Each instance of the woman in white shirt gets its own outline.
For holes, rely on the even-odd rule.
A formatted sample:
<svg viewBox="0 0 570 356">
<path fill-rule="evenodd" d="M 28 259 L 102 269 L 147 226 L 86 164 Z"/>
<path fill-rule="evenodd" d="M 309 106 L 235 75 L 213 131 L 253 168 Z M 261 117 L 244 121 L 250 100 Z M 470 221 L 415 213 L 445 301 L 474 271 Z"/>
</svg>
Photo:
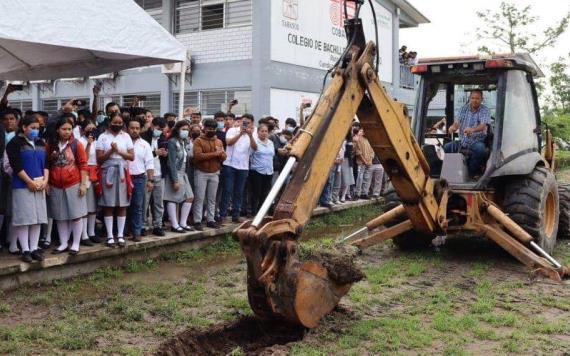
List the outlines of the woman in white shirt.
<svg viewBox="0 0 570 356">
<path fill-rule="evenodd" d="M 251 190 L 252 194 L 252 208 L 254 212 L 257 212 L 266 198 L 271 188 L 271 184 L 273 175 L 273 158 L 275 154 L 275 150 L 273 142 L 269 138 L 269 133 L 268 126 L 262 123 L 257 130 L 257 137 L 255 138 L 257 145 L 257 149 L 251 152 L 249 177 L 250 177 Z"/>
<path fill-rule="evenodd" d="M 96 145 L 97 160 L 99 165 L 100 173 L 100 177 L 98 189 L 100 196 L 99 205 L 103 207 L 104 217 L 104 221 L 107 232 L 107 244 L 110 248 L 115 246 L 115 240 L 113 236 L 113 222 L 115 212 L 117 217 L 117 242 L 120 247 L 124 247 L 126 243 L 124 239 L 124 228 L 126 220 L 127 207 L 130 205 L 130 194 L 132 191 L 132 186 L 128 169 L 128 161 L 134 160 L 134 147 L 131 138 L 127 133 L 123 131 L 124 125 L 123 119 L 120 113 L 116 112 L 110 115 L 109 120 L 110 125 L 106 131 L 98 137 Z"/>
</svg>

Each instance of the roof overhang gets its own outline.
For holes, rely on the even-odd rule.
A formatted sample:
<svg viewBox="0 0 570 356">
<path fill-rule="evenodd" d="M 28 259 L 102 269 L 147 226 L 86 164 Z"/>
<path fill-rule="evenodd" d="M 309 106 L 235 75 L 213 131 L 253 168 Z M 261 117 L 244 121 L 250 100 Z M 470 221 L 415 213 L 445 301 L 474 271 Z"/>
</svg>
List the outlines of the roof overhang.
<svg viewBox="0 0 570 356">
<path fill-rule="evenodd" d="M 420 24 L 430 23 L 430 20 L 424 15 L 407 0 L 391 0 L 410 21 L 404 23 L 405 26 L 400 27 L 416 27 Z"/>
</svg>

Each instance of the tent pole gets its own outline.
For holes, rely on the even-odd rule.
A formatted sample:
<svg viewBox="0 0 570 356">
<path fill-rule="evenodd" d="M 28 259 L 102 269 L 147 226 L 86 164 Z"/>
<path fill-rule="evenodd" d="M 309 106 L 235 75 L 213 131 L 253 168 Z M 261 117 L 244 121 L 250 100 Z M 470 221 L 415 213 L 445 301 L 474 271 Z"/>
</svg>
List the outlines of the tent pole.
<svg viewBox="0 0 570 356">
<path fill-rule="evenodd" d="M 186 64 L 187 64 L 185 59 L 181 64 L 180 83 L 179 103 L 178 112 L 178 120 L 183 120 L 184 102 L 185 86 Z"/>
</svg>

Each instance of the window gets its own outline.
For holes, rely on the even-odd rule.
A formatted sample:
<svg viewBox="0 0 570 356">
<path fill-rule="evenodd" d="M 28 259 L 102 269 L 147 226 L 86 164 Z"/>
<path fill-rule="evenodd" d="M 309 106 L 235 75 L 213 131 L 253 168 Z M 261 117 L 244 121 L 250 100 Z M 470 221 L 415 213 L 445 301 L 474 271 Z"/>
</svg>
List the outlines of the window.
<svg viewBox="0 0 570 356">
<path fill-rule="evenodd" d="M 46 112 L 51 116 L 57 114 L 57 112 L 59 108 L 57 99 L 51 99 L 47 100 L 43 100 L 42 103 L 42 110 Z"/>
<path fill-rule="evenodd" d="M 204 30 L 217 29 L 251 24 L 252 18 L 252 0 L 177 0 L 176 3 L 174 23 L 174 32 L 177 34 L 194 32 Z"/>
<path fill-rule="evenodd" d="M 202 30 L 214 29 L 223 28 L 224 26 L 224 4 L 215 4 L 217 5 L 202 6 L 202 13 L 201 18 L 202 22 L 201 26 Z"/>
<path fill-rule="evenodd" d="M 12 108 L 17 108 L 21 110 L 23 114 L 25 111 L 32 110 L 32 102 L 31 100 L 27 100 L 15 101 L 10 100 L 9 102 L 9 106 Z"/>
<path fill-rule="evenodd" d="M 538 139 L 537 135 L 534 131 L 537 127 L 535 105 L 529 84 L 527 80 L 525 72 L 518 70 L 509 70 L 507 77 L 507 89 L 505 98 L 505 102 L 503 124 L 502 147 L 501 149 L 503 157 L 507 158 L 512 155 L 528 149 L 538 149 Z"/>
<path fill-rule="evenodd" d="M 122 106 L 127 107 L 131 105 L 135 96 L 146 96 L 146 99 L 144 101 L 140 101 L 138 106 L 150 110 L 154 116 L 160 116 L 161 110 L 161 106 L 160 104 L 161 98 L 160 94 L 135 94 L 129 95 L 122 96 Z"/>
<path fill-rule="evenodd" d="M 238 105 L 233 108 L 232 112 L 238 116 L 251 111 L 251 91 L 247 90 L 210 90 L 212 91 L 189 92 L 185 92 L 184 107 L 199 107 L 204 116 L 214 115 L 217 111 L 226 111 L 228 102 L 234 99 L 238 99 Z M 179 93 L 174 93 L 173 98 L 173 108 L 174 112 L 177 112 L 179 100 Z"/>
<path fill-rule="evenodd" d="M 162 0 L 135 0 L 135 2 L 157 21 L 159 23 L 161 23 L 162 19 Z"/>
</svg>

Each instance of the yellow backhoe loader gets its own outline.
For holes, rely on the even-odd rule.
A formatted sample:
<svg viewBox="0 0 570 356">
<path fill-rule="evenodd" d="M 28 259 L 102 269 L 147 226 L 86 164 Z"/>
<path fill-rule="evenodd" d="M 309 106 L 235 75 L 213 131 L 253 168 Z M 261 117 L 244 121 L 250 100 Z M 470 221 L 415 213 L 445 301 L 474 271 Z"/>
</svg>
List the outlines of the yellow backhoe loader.
<svg viewBox="0 0 570 356">
<path fill-rule="evenodd" d="M 533 77 L 541 72 L 528 55 L 434 59 L 421 62 L 412 69 L 420 78 L 413 121 L 406 117 L 401 104 L 393 100 L 382 86 L 375 67 L 376 44 L 366 42 L 358 15 L 346 23 L 348 47 L 332 72 L 332 78 L 310 117 L 295 138 L 288 161 L 257 216 L 234 231 L 247 260 L 247 278 L 249 302 L 255 314 L 263 318 L 279 318 L 313 328 L 323 316 L 330 312 L 350 289 L 352 284 L 331 279 L 332 272 L 319 263 L 299 261 L 298 239 L 316 206 L 336 156 L 355 116 L 359 119 L 368 139 L 390 178 L 392 189 L 385 197 L 387 211 L 347 238 L 347 242 L 363 249 L 391 239 L 401 248 L 430 244 L 435 237 L 461 234 L 486 236 L 507 251 L 531 270 L 558 281 L 569 271 L 550 256 L 558 236 L 570 236 L 568 186 L 556 182 L 554 174 L 554 146 L 551 132 L 542 129 Z M 452 125 L 457 110 L 468 92 L 475 89 L 483 92 L 494 116 L 487 129 L 486 161 L 477 180 L 469 175 L 466 163 L 471 152 L 447 153 L 442 158 L 434 152 L 444 144 L 456 139 L 448 134 L 434 133 L 431 129 L 434 120 L 442 119 L 436 110 L 443 110 L 448 125 Z M 279 196 L 272 216 L 266 216 L 273 202 Z"/>
</svg>

